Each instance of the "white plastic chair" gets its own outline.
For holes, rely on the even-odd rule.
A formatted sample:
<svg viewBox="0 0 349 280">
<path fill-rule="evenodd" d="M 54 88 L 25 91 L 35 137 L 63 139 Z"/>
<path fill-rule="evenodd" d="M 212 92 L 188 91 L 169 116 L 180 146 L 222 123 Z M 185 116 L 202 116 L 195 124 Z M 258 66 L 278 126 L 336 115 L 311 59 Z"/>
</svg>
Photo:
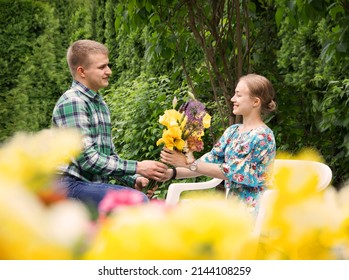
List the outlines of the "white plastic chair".
<svg viewBox="0 0 349 280">
<path fill-rule="evenodd" d="M 276 159 L 274 165 L 274 173 L 279 168 L 283 166 L 285 167 L 289 166 L 290 167 L 295 166 L 301 170 L 305 170 L 309 165 L 313 166 L 314 171 L 316 171 L 319 177 L 319 180 L 317 188 L 319 191 L 327 187 L 330 183 L 332 179 L 332 172 L 330 168 L 326 164 L 318 162 L 312 161 L 302 160 L 280 159 Z M 169 186 L 166 198 L 166 204 L 173 205 L 177 204 L 179 202 L 181 193 L 184 191 L 195 190 L 201 190 L 213 188 L 219 185 L 223 180 L 221 179 L 214 178 L 206 182 L 186 183 L 174 183 Z M 304 165 L 304 169 L 300 168 Z M 266 193 L 270 191 L 266 191 Z M 299 175 L 302 176 L 302 174 Z"/>
<path fill-rule="evenodd" d="M 332 172 L 329 166 L 323 163 L 314 161 L 300 160 L 276 159 L 274 166 L 274 173 L 278 171 L 279 168 L 285 167 L 294 168 L 293 170 L 299 171 L 299 176 L 303 177 L 305 175 L 301 172 L 304 171 L 311 170 L 317 174 L 318 178 L 316 189 L 317 191 L 321 191 L 328 187 L 331 182 L 332 178 Z M 266 190 L 263 194 L 261 198 L 260 203 L 258 214 L 256 218 L 254 229 L 252 233 L 254 237 L 259 237 L 262 231 L 263 223 L 267 214 L 267 207 L 277 195 L 277 190 Z"/>
<path fill-rule="evenodd" d="M 219 185 L 223 180 L 221 179 L 214 178 L 210 180 L 205 182 L 187 183 L 176 183 L 170 184 L 167 194 L 165 203 L 168 205 L 175 205 L 179 203 L 181 193 L 184 191 L 193 190 L 201 190 L 213 188 Z"/>
</svg>

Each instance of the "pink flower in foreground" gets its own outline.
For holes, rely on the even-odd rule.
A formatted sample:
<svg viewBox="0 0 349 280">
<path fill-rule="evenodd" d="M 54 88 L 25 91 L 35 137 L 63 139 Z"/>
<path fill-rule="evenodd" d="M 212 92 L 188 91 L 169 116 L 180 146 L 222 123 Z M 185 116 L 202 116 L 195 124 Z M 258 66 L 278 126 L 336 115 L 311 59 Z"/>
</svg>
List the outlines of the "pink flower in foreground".
<svg viewBox="0 0 349 280">
<path fill-rule="evenodd" d="M 100 219 L 104 219 L 109 213 L 118 207 L 125 206 L 138 205 L 144 203 L 144 201 L 143 196 L 139 193 L 129 190 L 110 190 L 99 204 L 98 208 L 99 216 Z"/>
<path fill-rule="evenodd" d="M 165 206 L 166 204 L 165 205 L 165 200 L 160 199 L 156 198 L 153 199 L 152 200 L 151 198 L 150 203 L 155 204 L 157 204 L 161 206 L 161 205 Z"/>
</svg>

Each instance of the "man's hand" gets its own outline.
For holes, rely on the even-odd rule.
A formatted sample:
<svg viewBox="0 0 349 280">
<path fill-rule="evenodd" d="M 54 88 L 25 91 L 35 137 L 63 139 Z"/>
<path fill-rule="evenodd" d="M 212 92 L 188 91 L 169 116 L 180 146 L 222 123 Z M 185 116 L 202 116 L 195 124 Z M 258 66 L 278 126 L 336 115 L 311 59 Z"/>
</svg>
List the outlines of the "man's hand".
<svg viewBox="0 0 349 280">
<path fill-rule="evenodd" d="M 142 189 L 148 185 L 149 181 L 147 178 L 140 176 L 136 178 L 135 187 L 136 190 L 142 191 Z M 157 190 L 158 186 L 156 185 L 155 187 L 147 191 L 147 195 L 149 199 L 154 195 L 155 190 Z"/>
<path fill-rule="evenodd" d="M 136 173 L 141 175 L 147 178 L 157 180 L 155 181 L 160 181 L 166 176 L 166 172 L 168 168 L 166 164 L 159 162 L 151 160 L 143 160 L 145 161 L 138 162 L 137 167 Z"/>
<path fill-rule="evenodd" d="M 172 168 L 169 168 L 164 174 L 163 178 L 157 181 L 161 182 L 165 182 L 171 179 L 173 175 L 174 170 L 173 172 Z"/>
<path fill-rule="evenodd" d="M 140 176 L 136 178 L 135 186 L 134 186 L 136 190 L 141 191 L 142 191 L 143 188 L 146 187 L 149 182 L 149 180 L 147 178 Z"/>
</svg>

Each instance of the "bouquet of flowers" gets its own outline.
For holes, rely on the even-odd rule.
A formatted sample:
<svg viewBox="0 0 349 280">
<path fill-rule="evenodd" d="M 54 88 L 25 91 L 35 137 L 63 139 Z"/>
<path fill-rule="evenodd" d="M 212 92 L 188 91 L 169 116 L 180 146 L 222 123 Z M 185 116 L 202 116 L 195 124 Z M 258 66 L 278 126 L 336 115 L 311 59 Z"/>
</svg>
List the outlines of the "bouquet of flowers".
<svg viewBox="0 0 349 280">
<path fill-rule="evenodd" d="M 190 94 L 190 100 L 184 104 L 177 110 L 175 108 L 177 104 L 176 96 L 173 101 L 173 109 L 167 110 L 159 118 L 159 123 L 167 127 L 163 131 L 162 137 L 156 143 L 158 146 L 162 144 L 167 148 L 172 150 L 174 149 L 184 153 L 187 157 L 188 162 L 193 161 L 193 153 L 194 151 L 198 152 L 204 149 L 204 144 L 202 138 L 205 129 L 210 127 L 211 120 L 211 116 L 206 112 L 205 105 L 195 99 L 194 95 Z M 158 183 L 152 179 L 148 185 L 146 192 L 154 187 Z"/>
<path fill-rule="evenodd" d="M 196 151 L 198 152 L 202 150 L 204 146 L 202 139 L 204 133 L 204 129 L 210 127 L 211 116 L 206 112 L 205 107 L 202 103 L 195 99 L 191 99 L 181 106 L 178 111 L 174 109 L 168 110 L 165 111 L 164 115 L 160 116 L 159 123 L 167 127 L 163 131 L 162 137 L 157 141 L 156 145 L 164 144 L 167 148 L 172 150 L 175 149 L 184 153 L 189 157 L 192 152 Z M 176 105 L 176 99 L 172 104 Z"/>
</svg>

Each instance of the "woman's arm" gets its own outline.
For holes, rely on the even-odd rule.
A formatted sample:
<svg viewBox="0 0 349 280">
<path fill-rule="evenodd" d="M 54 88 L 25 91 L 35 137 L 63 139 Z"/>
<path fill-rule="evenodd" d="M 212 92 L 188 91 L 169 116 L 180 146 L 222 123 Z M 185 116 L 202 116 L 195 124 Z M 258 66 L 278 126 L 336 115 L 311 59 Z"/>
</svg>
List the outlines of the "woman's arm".
<svg viewBox="0 0 349 280">
<path fill-rule="evenodd" d="M 217 178 L 225 180 L 227 180 L 227 178 L 224 174 L 221 169 L 221 164 L 211 163 L 206 162 L 199 159 L 197 160 L 196 161 L 196 171 L 195 173 L 213 178 Z M 193 172 L 188 169 L 187 170 L 191 172 Z M 190 165 L 187 167 L 190 168 Z"/>
<path fill-rule="evenodd" d="M 193 178 L 197 177 L 203 175 L 197 172 L 194 172 L 188 169 L 189 168 L 182 167 L 178 167 L 176 168 L 177 172 L 176 179 Z"/>
<path fill-rule="evenodd" d="M 192 171 L 189 169 L 192 164 L 187 162 L 187 158 L 182 153 L 164 148 L 161 152 L 161 161 L 163 162 L 177 167 L 177 174 L 176 179 L 187 178 L 191 178 L 203 175 L 214 178 L 218 178 L 226 180 L 227 179 L 224 175 L 221 169 L 220 164 L 212 163 L 208 163 L 201 160 L 196 160 L 196 172 Z"/>
</svg>

